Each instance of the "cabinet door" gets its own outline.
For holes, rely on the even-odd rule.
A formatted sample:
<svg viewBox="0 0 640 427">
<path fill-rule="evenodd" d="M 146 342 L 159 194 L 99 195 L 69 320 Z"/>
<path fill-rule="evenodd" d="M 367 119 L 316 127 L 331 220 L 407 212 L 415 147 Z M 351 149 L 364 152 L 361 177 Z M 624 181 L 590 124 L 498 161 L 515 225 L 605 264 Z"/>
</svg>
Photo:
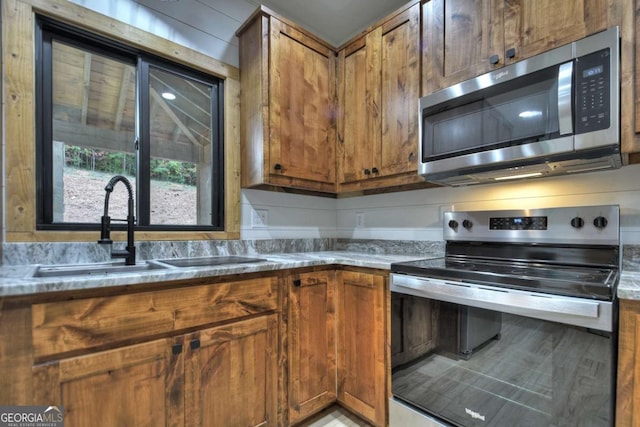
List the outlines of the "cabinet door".
<svg viewBox="0 0 640 427">
<path fill-rule="evenodd" d="M 339 165 L 339 182 L 344 184 L 365 180 L 369 175 L 374 162 L 374 142 L 379 140 L 378 104 L 379 66 L 375 52 L 370 46 L 375 43 L 379 33 L 374 31 L 350 44 L 339 52 L 339 68 L 341 112 L 338 143 L 340 160 Z M 365 174 L 365 170 L 369 170 L 369 174 Z"/>
<path fill-rule="evenodd" d="M 640 402 L 640 301 L 620 300 L 618 358 L 617 375 L 616 426 L 635 426 L 639 423 L 636 402 Z"/>
<path fill-rule="evenodd" d="M 270 32 L 271 52 L 269 76 L 270 80 L 269 94 L 270 102 L 270 173 L 275 180 L 279 177 L 292 178 L 335 185 L 335 123 L 333 118 L 335 97 L 335 55 L 333 51 L 302 33 L 272 17 Z"/>
<path fill-rule="evenodd" d="M 508 63 L 521 60 L 582 38 L 594 33 L 608 28 L 609 22 L 610 1 L 604 0 L 571 0 L 559 2 L 555 0 L 504 0 L 505 49 L 515 49 L 515 56 L 511 59 L 507 59 Z"/>
<path fill-rule="evenodd" d="M 418 127 L 418 106 L 420 74 L 420 5 L 416 4 L 383 24 L 380 45 L 381 51 L 380 118 L 381 128 L 380 143 L 373 146 L 378 150 L 374 156 L 373 176 L 388 176 L 417 171 Z"/>
<path fill-rule="evenodd" d="M 155 427 L 160 425 L 175 426 L 184 425 L 184 399 L 182 378 L 183 366 L 183 353 L 179 351 L 173 352 L 170 340 L 159 340 L 88 355 L 64 359 L 34 367 L 34 389 L 37 394 L 34 401 L 55 405 L 63 405 L 65 412 L 65 425 L 70 427 L 96 425 L 118 427 L 128 425 Z"/>
<path fill-rule="evenodd" d="M 422 5 L 423 49 L 422 53 L 423 69 L 423 83 L 422 94 L 424 95 L 487 72 L 504 65 L 504 55 L 503 0 L 480 0 L 476 1 L 460 0 L 429 0 Z M 490 58 L 496 54 L 499 62 L 492 64 Z"/>
<path fill-rule="evenodd" d="M 387 314 L 385 304 L 386 280 L 383 276 L 347 271 L 339 273 L 343 279 L 338 282 L 339 319 L 338 386 L 338 400 L 346 407 L 378 426 L 386 425 L 387 391 L 386 358 L 385 352 L 386 342 L 386 322 Z"/>
<path fill-rule="evenodd" d="M 336 400 L 336 381 L 335 298 L 335 281 L 333 272 L 313 272 L 288 277 L 287 281 L 289 289 L 288 320 L 289 402 L 290 424 L 295 423 L 328 406 Z"/>
<path fill-rule="evenodd" d="M 189 336 L 185 339 L 186 355 L 185 366 L 186 426 L 223 426 L 227 427 L 268 426 L 276 425 L 277 409 L 277 315 L 266 315 L 200 331 Z"/>
</svg>

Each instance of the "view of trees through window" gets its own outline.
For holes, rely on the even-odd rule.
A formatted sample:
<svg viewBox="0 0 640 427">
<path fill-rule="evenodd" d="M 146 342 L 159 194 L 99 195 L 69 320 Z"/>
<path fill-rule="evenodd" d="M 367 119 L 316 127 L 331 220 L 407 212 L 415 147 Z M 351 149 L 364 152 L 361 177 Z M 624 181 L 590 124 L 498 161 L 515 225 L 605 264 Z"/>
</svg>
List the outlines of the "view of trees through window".
<svg viewBox="0 0 640 427">
<path fill-rule="evenodd" d="M 97 172 L 103 172 L 111 174 L 119 174 L 132 176 L 136 176 L 136 157 L 132 154 L 120 153 L 75 146 L 66 145 L 65 148 L 65 167 L 69 167 Z M 152 159 L 150 163 L 150 169 L 151 179 L 179 184 L 190 185 L 196 185 L 196 165 L 191 163 L 160 159 Z"/>
</svg>

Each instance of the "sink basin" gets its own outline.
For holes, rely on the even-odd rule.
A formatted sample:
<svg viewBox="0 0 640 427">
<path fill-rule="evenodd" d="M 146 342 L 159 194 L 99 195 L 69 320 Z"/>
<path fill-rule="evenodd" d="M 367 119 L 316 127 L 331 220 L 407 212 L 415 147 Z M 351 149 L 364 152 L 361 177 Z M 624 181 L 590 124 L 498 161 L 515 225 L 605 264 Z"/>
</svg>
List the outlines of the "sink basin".
<svg viewBox="0 0 640 427">
<path fill-rule="evenodd" d="M 159 262 L 176 267 L 196 267 L 211 266 L 228 265 L 266 261 L 265 259 L 239 256 L 214 256 L 210 257 L 183 258 L 159 260 Z"/>
<path fill-rule="evenodd" d="M 160 264 L 149 262 L 142 262 L 135 265 L 125 265 L 123 261 L 118 263 L 107 263 L 85 264 L 38 266 L 32 276 L 35 277 L 65 277 L 74 276 L 93 275 L 93 276 L 130 273 L 135 272 L 141 272 L 168 268 Z"/>
</svg>

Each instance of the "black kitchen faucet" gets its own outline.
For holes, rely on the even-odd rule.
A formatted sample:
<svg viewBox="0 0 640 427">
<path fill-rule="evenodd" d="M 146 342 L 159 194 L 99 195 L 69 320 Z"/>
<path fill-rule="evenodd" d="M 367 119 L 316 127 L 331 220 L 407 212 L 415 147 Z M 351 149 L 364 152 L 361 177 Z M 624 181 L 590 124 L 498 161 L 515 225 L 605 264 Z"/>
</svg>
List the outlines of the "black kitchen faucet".
<svg viewBox="0 0 640 427">
<path fill-rule="evenodd" d="M 126 186 L 128 193 L 128 213 L 126 219 L 113 219 L 113 221 L 123 222 L 127 222 L 127 247 L 123 250 L 115 250 L 111 249 L 111 258 L 125 258 L 125 265 L 135 265 L 134 225 L 135 221 L 134 212 L 133 192 L 131 183 L 126 177 L 119 175 L 113 176 L 105 187 L 106 192 L 104 206 L 104 213 L 101 219 L 101 235 L 98 244 L 107 244 L 112 245 L 113 241 L 110 239 L 111 223 L 112 219 L 108 215 L 109 198 L 114 186 L 117 182 L 121 182 Z"/>
</svg>

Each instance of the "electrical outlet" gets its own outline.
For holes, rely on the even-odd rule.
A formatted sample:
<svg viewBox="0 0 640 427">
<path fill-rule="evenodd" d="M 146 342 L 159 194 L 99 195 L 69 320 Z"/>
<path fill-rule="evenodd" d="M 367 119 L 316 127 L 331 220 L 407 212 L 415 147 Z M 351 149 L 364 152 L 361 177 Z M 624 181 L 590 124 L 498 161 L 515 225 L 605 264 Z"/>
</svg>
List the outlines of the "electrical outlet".
<svg viewBox="0 0 640 427">
<path fill-rule="evenodd" d="M 356 222 L 355 227 L 358 228 L 364 228 L 365 226 L 365 213 L 363 212 L 356 212 Z"/>
<path fill-rule="evenodd" d="M 252 213 L 251 224 L 251 228 L 264 228 L 268 227 L 269 219 L 269 211 L 266 209 L 254 209 Z"/>
</svg>

